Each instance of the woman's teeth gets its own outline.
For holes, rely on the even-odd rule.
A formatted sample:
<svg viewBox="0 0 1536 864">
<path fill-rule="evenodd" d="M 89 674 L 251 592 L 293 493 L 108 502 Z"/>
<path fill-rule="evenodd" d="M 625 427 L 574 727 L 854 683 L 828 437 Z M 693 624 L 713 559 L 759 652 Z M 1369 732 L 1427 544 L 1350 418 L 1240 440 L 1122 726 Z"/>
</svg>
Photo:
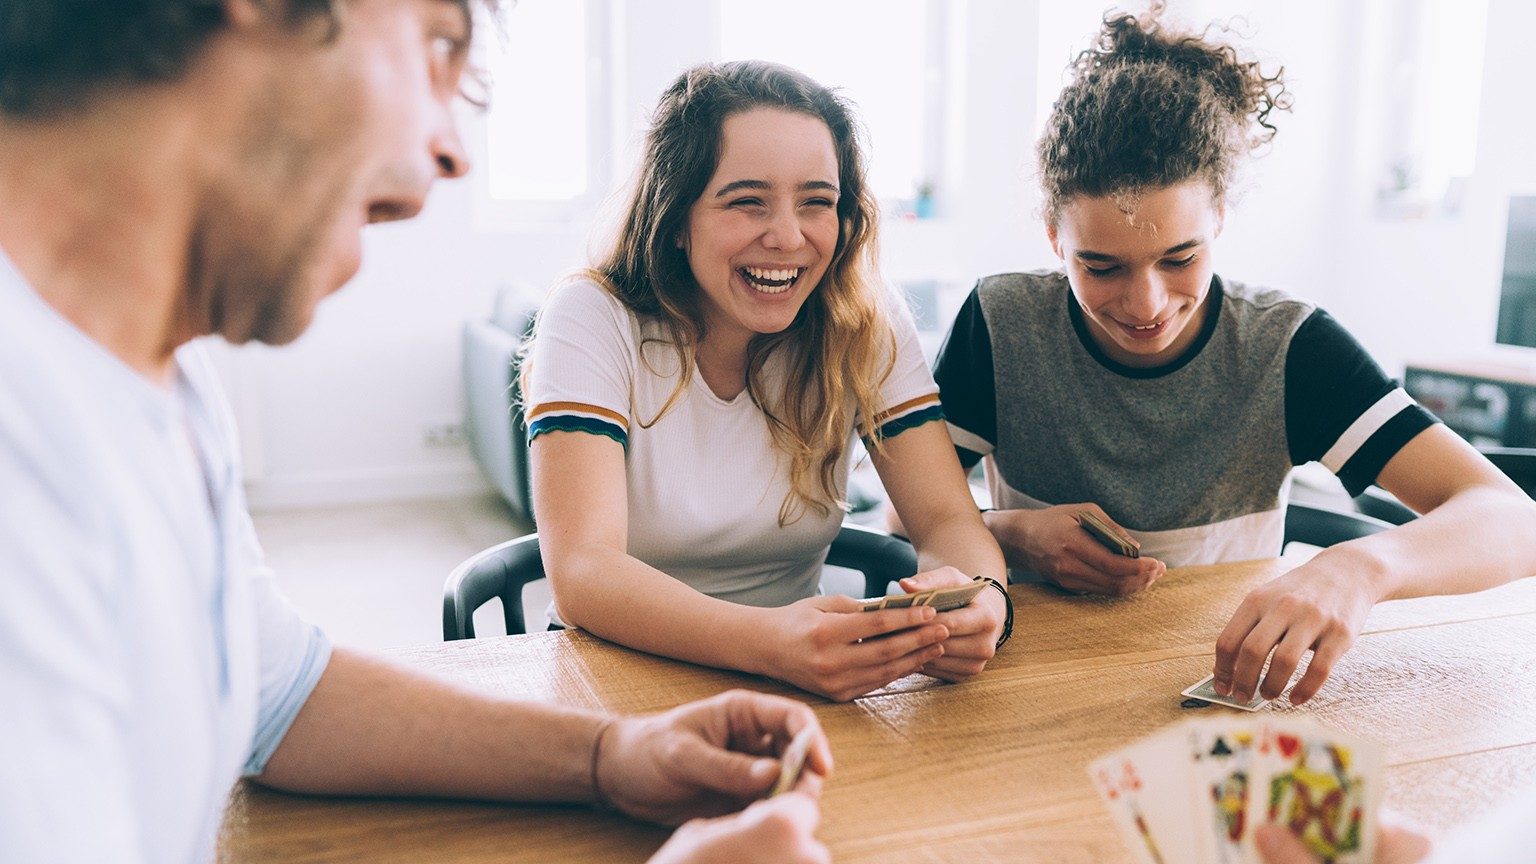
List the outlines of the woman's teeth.
<svg viewBox="0 0 1536 864">
<path fill-rule="evenodd" d="M 782 269 L 767 269 L 751 267 L 742 267 L 739 271 L 747 282 L 755 289 L 764 293 L 774 294 L 786 291 L 793 285 L 804 271 L 804 268 Z"/>
</svg>

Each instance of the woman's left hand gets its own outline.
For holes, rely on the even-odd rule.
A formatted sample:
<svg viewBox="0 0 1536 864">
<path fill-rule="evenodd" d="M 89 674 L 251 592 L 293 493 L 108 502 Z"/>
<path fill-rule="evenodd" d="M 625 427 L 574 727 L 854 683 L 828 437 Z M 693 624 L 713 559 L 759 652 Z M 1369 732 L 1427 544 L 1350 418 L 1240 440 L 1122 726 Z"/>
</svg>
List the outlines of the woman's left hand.
<svg viewBox="0 0 1536 864">
<path fill-rule="evenodd" d="M 921 672 L 952 682 L 964 681 L 980 673 L 996 652 L 996 643 L 1002 632 L 1006 616 L 1006 603 L 1000 593 L 987 587 L 968 605 L 951 611 L 939 613 L 933 621 L 948 628 L 949 635 L 944 642 L 944 656 L 923 665 Z M 964 585 L 972 582 L 972 577 L 953 567 L 946 566 L 903 579 L 899 583 L 903 590 L 910 593 L 929 589 Z"/>
</svg>

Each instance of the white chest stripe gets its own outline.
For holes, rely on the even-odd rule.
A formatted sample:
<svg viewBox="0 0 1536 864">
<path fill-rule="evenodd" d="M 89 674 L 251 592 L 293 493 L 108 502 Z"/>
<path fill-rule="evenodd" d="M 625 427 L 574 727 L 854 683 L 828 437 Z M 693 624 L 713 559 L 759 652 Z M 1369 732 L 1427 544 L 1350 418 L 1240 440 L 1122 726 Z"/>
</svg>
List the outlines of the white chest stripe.
<svg viewBox="0 0 1536 864">
<path fill-rule="evenodd" d="M 994 446 L 979 436 L 966 430 L 952 422 L 946 423 L 953 444 L 983 456 L 990 455 L 994 451 Z"/>
<path fill-rule="evenodd" d="M 1402 410 L 1413 404 L 1412 398 L 1401 388 L 1396 388 L 1385 395 L 1355 420 L 1319 461 L 1336 475 L 1348 461 L 1377 431 Z"/>
</svg>

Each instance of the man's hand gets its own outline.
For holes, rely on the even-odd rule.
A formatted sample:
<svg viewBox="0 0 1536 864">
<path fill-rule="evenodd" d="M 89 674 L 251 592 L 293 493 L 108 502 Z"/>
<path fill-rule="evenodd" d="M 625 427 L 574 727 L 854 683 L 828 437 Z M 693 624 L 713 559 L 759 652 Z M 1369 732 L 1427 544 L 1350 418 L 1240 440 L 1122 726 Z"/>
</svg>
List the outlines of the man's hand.
<svg viewBox="0 0 1536 864">
<path fill-rule="evenodd" d="M 817 729 L 805 763 L 807 771 L 827 776 L 833 767 L 829 745 L 813 712 L 804 704 L 785 698 L 742 691 L 732 691 L 651 717 L 617 719 L 599 735 L 594 771 L 598 794 L 626 814 L 649 821 L 673 825 L 695 816 L 715 816 L 735 812 L 767 791 L 779 776 L 778 758 L 796 733 L 807 726 Z"/>
<path fill-rule="evenodd" d="M 1127 558 L 1108 550 L 1079 525 L 1075 514 L 1087 510 L 1117 528 L 1121 528 L 1095 504 L 1083 503 L 1053 506 L 1048 508 L 996 511 L 986 514 L 987 522 L 1002 546 L 1010 565 L 1036 573 L 1051 583 L 1070 591 L 1111 596 L 1126 596 L 1144 589 L 1166 572 L 1165 564 L 1151 557 Z"/>
<path fill-rule="evenodd" d="M 1431 850 L 1430 838 L 1383 812 L 1373 864 L 1414 864 L 1426 858 Z M 1268 824 L 1256 828 L 1255 842 L 1266 864 L 1321 864 L 1322 860 L 1315 855 L 1283 825 Z"/>
<path fill-rule="evenodd" d="M 831 861 L 830 853 L 813 835 L 820 817 L 818 801 L 821 781 L 819 775 L 806 773 L 795 790 L 768 800 L 756 802 L 738 814 L 710 819 L 697 819 L 683 824 L 647 864 L 809 864 L 826 864 Z"/>
<path fill-rule="evenodd" d="M 1220 694 L 1246 702 L 1256 691 L 1269 700 L 1279 696 L 1308 650 L 1315 652 L 1307 671 L 1291 692 L 1291 703 L 1300 704 L 1311 698 L 1325 682 L 1334 664 L 1352 645 L 1377 598 L 1368 578 L 1332 567 L 1320 556 L 1248 594 L 1217 641 L 1213 688 Z M 1266 658 L 1273 652 L 1269 670 L 1260 683 L 1259 676 Z"/>
<path fill-rule="evenodd" d="M 923 673 L 954 682 L 964 681 L 980 673 L 993 656 L 1006 618 L 1005 599 L 996 591 L 987 586 L 969 605 L 953 610 L 939 613 L 935 620 L 949 631 L 943 645 L 943 655 L 921 667 Z M 973 578 L 952 567 L 943 567 L 902 579 L 899 584 L 904 591 L 911 593 L 928 589 L 967 585 Z"/>
</svg>

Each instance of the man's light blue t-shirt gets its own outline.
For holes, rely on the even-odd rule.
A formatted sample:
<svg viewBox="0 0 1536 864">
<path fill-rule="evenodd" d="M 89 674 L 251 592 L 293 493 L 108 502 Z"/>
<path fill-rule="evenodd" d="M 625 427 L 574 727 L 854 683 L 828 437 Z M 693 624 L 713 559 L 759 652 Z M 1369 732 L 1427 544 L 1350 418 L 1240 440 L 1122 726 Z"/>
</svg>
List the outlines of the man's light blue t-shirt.
<svg viewBox="0 0 1536 864">
<path fill-rule="evenodd" d="M 301 620 L 275 587 L 257 545 L 246 508 L 232 421 L 204 351 L 194 343 L 177 351 L 175 384 L 163 389 L 125 365 L 48 306 L 0 255 L 0 862 L 209 862 L 231 784 L 242 774 L 259 772 L 314 687 L 330 656 L 330 644 L 318 629 Z"/>
</svg>

